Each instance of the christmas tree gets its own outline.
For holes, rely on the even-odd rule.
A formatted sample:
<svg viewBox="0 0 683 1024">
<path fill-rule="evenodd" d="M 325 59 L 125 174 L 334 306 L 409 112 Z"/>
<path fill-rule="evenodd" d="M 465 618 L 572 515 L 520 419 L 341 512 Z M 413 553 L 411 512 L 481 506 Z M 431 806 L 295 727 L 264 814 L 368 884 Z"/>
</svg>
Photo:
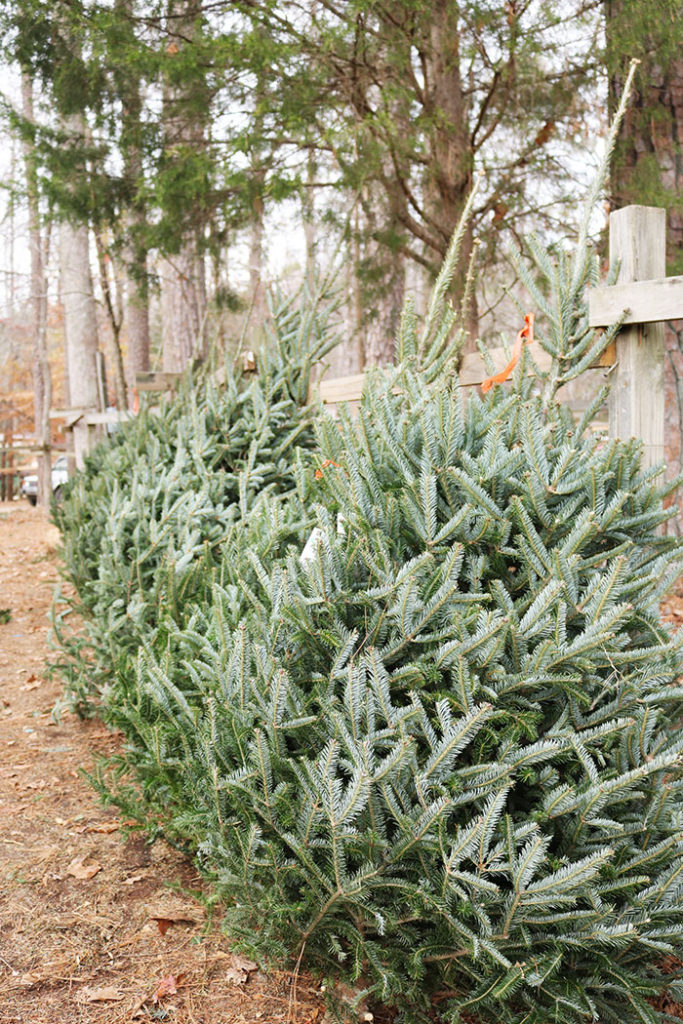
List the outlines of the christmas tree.
<svg viewBox="0 0 683 1024">
<path fill-rule="evenodd" d="M 219 562 L 219 546 L 229 532 L 247 521 L 254 505 L 272 490 L 282 494 L 296 487 L 296 452 L 313 447 L 315 407 L 306 405 L 312 369 L 337 342 L 334 326 L 335 303 L 329 292 L 329 281 L 322 280 L 313 292 L 274 300 L 269 330 L 258 360 L 259 374 L 251 379 L 243 378 L 238 361 L 226 362 L 220 385 L 211 374 L 185 380 L 177 397 L 163 400 L 160 407 L 145 408 L 91 454 L 84 470 L 69 483 L 64 501 L 52 509 L 63 538 L 64 575 L 68 585 L 55 604 L 54 625 L 60 650 L 54 666 L 67 683 L 63 705 L 89 715 L 105 693 L 115 706 L 131 675 L 143 637 L 149 637 L 161 619 L 172 617 L 182 622 L 187 601 L 198 598 Z M 70 629 L 76 612 L 78 625 Z"/>
</svg>

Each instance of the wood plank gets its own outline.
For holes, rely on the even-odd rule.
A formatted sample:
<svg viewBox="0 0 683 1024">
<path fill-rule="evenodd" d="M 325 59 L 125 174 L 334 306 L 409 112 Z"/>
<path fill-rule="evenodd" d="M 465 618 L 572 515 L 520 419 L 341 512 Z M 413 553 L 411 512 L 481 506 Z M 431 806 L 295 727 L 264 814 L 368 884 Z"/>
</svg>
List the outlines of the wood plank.
<svg viewBox="0 0 683 1024">
<path fill-rule="evenodd" d="M 333 404 L 360 400 L 365 377 L 363 373 L 325 380 L 315 385 L 321 400 L 326 404 Z M 464 387 L 479 386 L 491 374 L 479 352 L 466 353 L 463 357 L 459 374 L 459 386 Z M 488 350 L 493 363 L 495 372 L 500 372 L 509 362 L 510 350 L 501 346 Z M 534 344 L 532 354 L 536 363 L 543 372 L 550 368 L 551 356 L 538 345 Z M 594 365 L 595 368 L 613 366 L 615 359 L 615 346 L 613 342 Z"/>
<path fill-rule="evenodd" d="M 591 289 L 589 293 L 589 322 L 592 327 L 607 326 L 615 322 L 625 310 L 629 311 L 624 321 L 625 325 L 683 319 L 683 275 L 640 281 L 622 281 L 610 287 Z"/>
<path fill-rule="evenodd" d="M 58 419 L 65 419 L 70 420 L 75 416 L 83 416 L 87 410 L 79 407 L 80 408 L 72 408 L 60 410 L 56 409 L 49 410 L 49 420 Z"/>
<path fill-rule="evenodd" d="M 645 445 L 644 466 L 649 467 L 664 461 L 664 397 L 665 331 L 663 323 L 648 322 L 624 327 L 617 337 L 617 357 L 609 400 L 610 437 L 625 439 L 639 437 Z M 665 209 L 641 206 L 629 206 L 610 214 L 610 262 L 621 264 L 617 285 L 629 285 L 634 281 L 649 281 L 665 276 L 665 245 L 666 213 Z"/>
<path fill-rule="evenodd" d="M 181 372 L 173 371 L 138 371 L 136 374 L 136 389 L 140 392 L 160 392 L 174 389 L 178 381 L 183 375 Z"/>
<path fill-rule="evenodd" d="M 128 410 L 110 410 L 103 412 L 97 410 L 77 409 L 69 409 L 65 410 L 51 410 L 49 415 L 50 419 L 65 419 L 65 429 L 69 429 L 82 420 L 87 426 L 122 422 L 132 417 L 135 414 Z"/>
<path fill-rule="evenodd" d="M 177 381 L 184 373 L 180 371 L 136 371 L 136 384 L 151 381 L 159 381 L 163 380 L 169 383 Z"/>
<path fill-rule="evenodd" d="M 486 363 L 478 351 L 463 355 L 459 375 L 459 383 L 460 387 L 478 386 L 491 375 L 491 371 L 487 369 Z M 500 346 L 487 350 L 494 366 L 493 373 L 498 373 L 506 367 L 510 358 L 510 350 Z M 545 350 L 535 344 L 533 348 L 533 358 L 541 370 L 546 371 L 550 366 L 551 358 Z"/>
<path fill-rule="evenodd" d="M 31 444 L 13 444 L 10 449 L 4 448 L 5 451 L 9 450 L 14 453 L 40 453 L 44 451 L 43 447 L 34 442 Z M 50 446 L 50 450 L 54 452 L 62 452 L 66 450 L 66 445 L 63 443 L 54 443 Z"/>
<path fill-rule="evenodd" d="M 87 425 L 115 424 L 124 422 L 132 418 L 135 414 L 128 410 L 112 410 L 103 412 L 87 412 L 84 417 L 84 420 Z"/>
<path fill-rule="evenodd" d="M 141 393 L 159 393 L 174 390 L 174 382 L 167 382 L 163 380 L 151 380 L 149 381 L 136 383 L 136 390 Z"/>
<path fill-rule="evenodd" d="M 326 404 L 332 404 L 350 401 L 358 401 L 361 397 L 366 375 L 362 373 L 333 379 L 320 381 L 316 386 L 321 399 Z"/>
</svg>

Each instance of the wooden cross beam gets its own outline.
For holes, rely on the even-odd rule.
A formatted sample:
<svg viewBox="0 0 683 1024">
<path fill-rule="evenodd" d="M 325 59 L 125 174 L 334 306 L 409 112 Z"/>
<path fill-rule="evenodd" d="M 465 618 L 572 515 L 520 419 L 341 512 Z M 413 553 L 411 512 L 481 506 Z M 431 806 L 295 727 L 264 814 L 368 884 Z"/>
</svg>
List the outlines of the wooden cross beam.
<svg viewBox="0 0 683 1024">
<path fill-rule="evenodd" d="M 683 318 L 683 277 L 665 277 L 666 209 L 633 205 L 611 213 L 609 225 L 609 251 L 611 264 L 619 263 L 618 282 L 612 287 L 593 289 L 589 296 L 589 321 L 592 326 L 608 326 L 627 310 L 624 326 L 616 338 L 616 354 L 609 403 L 610 436 L 626 439 L 637 436 L 645 446 L 644 463 L 649 467 L 665 460 L 664 429 L 665 417 L 664 398 L 665 334 L 664 321 Z"/>
</svg>

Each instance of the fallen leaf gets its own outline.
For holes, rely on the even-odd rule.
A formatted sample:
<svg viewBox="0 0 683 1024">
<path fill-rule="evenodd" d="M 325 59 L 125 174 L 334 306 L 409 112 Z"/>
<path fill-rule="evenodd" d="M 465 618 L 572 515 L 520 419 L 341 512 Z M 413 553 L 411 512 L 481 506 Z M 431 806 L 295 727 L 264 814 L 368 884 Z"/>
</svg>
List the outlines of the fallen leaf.
<svg viewBox="0 0 683 1024">
<path fill-rule="evenodd" d="M 98 988 L 84 987 L 77 995 L 77 1001 L 90 1003 L 99 1002 L 113 1002 L 123 1000 L 123 995 L 114 986 Z"/>
<path fill-rule="evenodd" d="M 86 864 L 87 854 L 73 859 L 67 868 L 67 873 L 72 876 L 80 880 L 89 880 L 102 869 L 102 865 L 95 861 L 91 862 L 90 864 Z"/>
<path fill-rule="evenodd" d="M 152 998 L 152 1002 L 155 1004 L 159 1002 L 167 996 L 178 993 L 177 985 L 181 976 L 168 975 L 162 978 Z"/>
<path fill-rule="evenodd" d="M 27 987 L 31 987 L 36 984 L 40 982 L 42 979 L 41 975 L 35 972 L 27 972 L 22 975 L 20 979 L 20 985 Z"/>
<path fill-rule="evenodd" d="M 136 876 L 131 876 L 123 880 L 123 884 L 128 885 L 132 885 L 144 879 L 144 875 L 134 875 Z"/>
<path fill-rule="evenodd" d="M 106 822 L 96 823 L 92 825 L 86 826 L 85 831 L 91 833 L 101 833 L 106 834 L 118 831 L 120 826 L 118 821 L 104 821 Z"/>
<path fill-rule="evenodd" d="M 225 980 L 229 983 L 240 985 L 244 984 L 248 979 L 248 974 L 236 968 L 230 968 L 226 971 Z"/>
<path fill-rule="evenodd" d="M 150 919 L 154 920 L 163 919 L 172 923 L 183 922 L 195 923 L 201 915 L 200 909 L 180 907 L 175 909 L 171 906 L 166 907 L 162 905 L 156 907 L 152 906 L 147 908 Z"/>
<path fill-rule="evenodd" d="M 20 687 L 20 691 L 25 692 L 29 692 L 41 687 L 43 684 L 43 680 L 38 678 L 35 674 L 32 674 L 27 677 L 25 684 Z"/>
<path fill-rule="evenodd" d="M 232 954 L 230 958 L 232 962 L 225 975 L 227 981 L 237 985 L 244 985 L 248 979 L 250 974 L 257 969 L 257 964 L 247 959 L 237 955 Z"/>
<path fill-rule="evenodd" d="M 166 934 L 166 932 L 173 924 L 182 922 L 191 924 L 196 923 L 200 914 L 198 910 L 182 908 L 175 909 L 171 906 L 161 906 L 149 909 L 149 916 L 151 920 L 156 921 L 159 931 L 162 936 Z"/>
</svg>

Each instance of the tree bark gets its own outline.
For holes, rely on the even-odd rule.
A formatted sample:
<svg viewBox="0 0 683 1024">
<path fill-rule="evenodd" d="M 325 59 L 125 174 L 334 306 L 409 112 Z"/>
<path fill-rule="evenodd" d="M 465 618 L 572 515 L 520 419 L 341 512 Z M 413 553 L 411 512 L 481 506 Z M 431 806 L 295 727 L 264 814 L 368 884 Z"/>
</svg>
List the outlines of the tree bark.
<svg viewBox="0 0 683 1024">
<path fill-rule="evenodd" d="M 43 259 L 43 243 L 40 220 L 38 183 L 33 149 L 29 141 L 24 141 L 23 150 L 29 221 L 29 237 L 31 268 L 30 275 L 31 293 L 30 297 L 33 367 L 34 417 L 36 439 L 39 446 L 37 504 L 48 507 L 52 492 L 51 481 L 51 429 L 49 416 L 52 394 L 52 385 L 47 346 L 47 283 Z M 21 77 L 22 95 L 22 113 L 25 120 L 33 124 L 34 117 L 32 81 L 25 70 Z"/>
<path fill-rule="evenodd" d="M 201 211 L 195 210 L 195 216 L 186 217 L 187 231 L 177 251 L 166 255 L 161 269 L 163 368 L 168 371 L 182 371 L 193 359 L 206 357 L 206 276 L 201 243 L 204 227 Z M 196 90 L 205 91 L 204 84 L 195 80 L 188 86 L 173 81 L 169 74 L 164 87 L 163 122 L 166 150 L 172 160 L 174 152 L 181 161 L 186 153 L 197 153 L 206 147 L 206 109 L 199 114 Z M 170 62 L 182 48 L 192 45 L 202 8 L 200 0 L 169 0 L 167 8 L 168 45 L 166 54 Z"/>
<path fill-rule="evenodd" d="M 205 277 L 203 261 L 193 246 L 192 239 L 187 239 L 180 253 L 161 261 L 161 295 L 163 366 L 165 371 L 181 372 L 196 358 L 205 358 L 205 333 L 206 299 Z"/>
<path fill-rule="evenodd" d="M 123 259 L 125 270 L 125 312 L 124 321 L 127 338 L 126 376 L 130 389 L 135 386 L 136 373 L 150 370 L 150 347 L 147 244 L 145 237 L 147 218 L 146 204 L 140 187 L 143 177 L 142 144 L 142 100 L 139 78 L 127 67 L 118 77 L 117 86 L 122 99 L 122 121 L 121 144 L 123 163 L 123 175 L 128 196 L 128 207 L 126 215 L 126 239 L 123 249 Z M 133 17 L 133 0 L 116 0 L 116 8 L 123 20 L 131 24 Z"/>
<path fill-rule="evenodd" d="M 264 205 L 260 189 L 256 192 L 252 205 L 253 212 L 250 231 L 249 288 L 251 307 L 250 319 L 252 334 L 257 337 L 261 336 L 267 309 L 266 304 L 263 276 L 264 258 Z M 254 173 L 257 186 L 262 181 L 263 175 L 258 171 Z"/>
<path fill-rule="evenodd" d="M 314 186 L 316 166 L 313 148 L 309 146 L 306 164 L 307 172 L 307 181 L 301 193 L 301 207 L 304 230 L 305 244 L 305 268 L 306 280 L 310 287 L 315 279 L 317 256 L 316 252 L 317 240 L 317 234 Z"/>
<path fill-rule="evenodd" d="M 126 384 L 123 357 L 121 346 L 121 332 L 123 321 L 123 313 L 120 290 L 121 286 L 120 274 L 114 272 L 110 275 L 112 267 L 111 260 L 106 251 L 104 242 L 99 231 L 95 229 L 95 238 L 100 284 L 109 321 L 110 331 L 110 363 L 114 380 L 115 404 L 117 409 L 124 410 L 128 408 Z"/>
<path fill-rule="evenodd" d="M 442 238 L 444 255 L 473 186 L 474 157 L 470 137 L 467 108 L 461 75 L 459 11 L 452 0 L 436 0 L 433 7 L 428 66 L 430 82 L 428 107 L 434 118 L 434 126 L 429 139 L 429 176 L 427 184 L 429 218 L 432 229 Z M 468 228 L 464 235 L 459 261 L 454 274 L 451 293 L 455 305 L 462 303 L 473 242 L 472 228 Z M 469 330 L 472 346 L 478 330 L 478 314 L 475 290 L 471 290 L 462 322 Z"/>
<path fill-rule="evenodd" d="M 87 225 L 64 221 L 60 226 L 60 289 L 63 308 L 66 345 L 66 356 L 70 408 L 92 410 L 99 409 L 97 366 L 98 338 L 96 305 L 94 296 L 90 263 L 89 232 Z M 72 428 L 76 467 L 81 468 L 95 436 L 95 430 L 80 421 Z M 84 138 L 84 128 L 80 115 L 71 115 L 62 122 L 69 133 L 80 139 Z"/>
<path fill-rule="evenodd" d="M 383 282 L 382 293 L 377 299 L 373 317 L 368 325 L 365 343 L 365 362 L 367 366 L 391 366 L 395 358 L 395 345 L 400 323 L 401 312 L 405 295 L 405 260 L 399 254 L 394 254 L 394 259 Z"/>
<path fill-rule="evenodd" d="M 125 284 L 126 292 L 125 321 L 128 344 L 126 366 L 129 388 L 135 387 L 136 373 L 150 371 L 150 349 L 149 304 L 147 285 L 131 272 L 129 260 L 131 255 L 129 251 L 126 257 L 126 265 Z M 137 260 L 137 265 L 142 275 L 147 276 L 147 256 Z"/>
<path fill-rule="evenodd" d="M 363 227 L 360 226 L 360 216 L 356 223 L 357 252 L 355 261 L 358 280 L 358 299 L 360 310 L 358 329 L 363 338 L 362 355 L 362 366 L 390 366 L 395 360 L 395 345 L 405 293 L 405 258 L 402 252 L 393 250 L 379 240 L 388 225 L 398 228 L 393 222 L 391 212 L 384 211 L 383 197 L 374 190 L 362 202 Z"/>
</svg>

